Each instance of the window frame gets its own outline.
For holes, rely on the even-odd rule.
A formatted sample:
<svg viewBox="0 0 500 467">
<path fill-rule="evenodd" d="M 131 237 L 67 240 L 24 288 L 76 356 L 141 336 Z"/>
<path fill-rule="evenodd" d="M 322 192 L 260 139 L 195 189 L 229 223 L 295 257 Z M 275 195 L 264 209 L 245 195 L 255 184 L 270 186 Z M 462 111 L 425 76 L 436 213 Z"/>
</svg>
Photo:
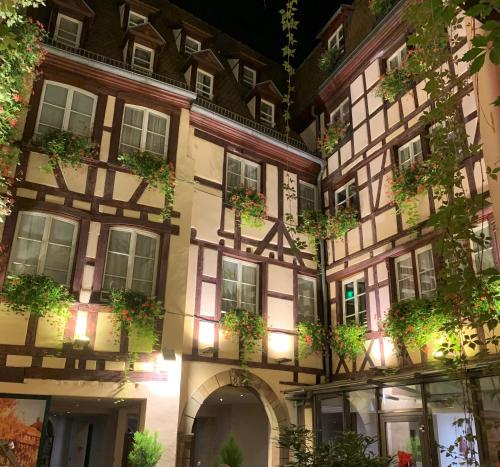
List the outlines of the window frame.
<svg viewBox="0 0 500 467">
<path fill-rule="evenodd" d="M 196 68 L 196 94 L 197 94 L 203 98 L 210 100 L 213 100 L 214 95 L 213 91 L 214 85 L 214 75 L 207 72 L 200 68 Z M 210 91 L 209 96 L 207 96 L 205 91 L 203 90 L 202 89 L 200 93 L 199 85 L 201 84 L 205 86 L 199 79 L 199 75 L 203 75 L 209 77 L 210 79 Z"/>
<path fill-rule="evenodd" d="M 141 139 L 139 151 L 148 151 L 157 154 L 151 151 L 147 150 L 145 146 L 148 132 L 147 128 L 147 124 L 149 119 L 149 114 L 154 114 L 162 118 L 165 118 L 167 122 L 166 129 L 164 150 L 163 157 L 166 159 L 168 155 L 168 148 L 170 133 L 170 125 L 171 123 L 169 115 L 149 108 L 132 104 L 125 104 L 123 108 L 123 116 L 127 107 L 143 111 L 143 119 L 141 131 Z M 123 128 L 125 124 L 122 116 L 122 118 L 120 133 L 119 145 L 118 146 L 121 151 Z"/>
<path fill-rule="evenodd" d="M 300 291 L 299 280 L 310 282 L 313 284 L 313 297 L 314 303 L 312 320 L 315 322 L 318 318 L 318 311 L 317 280 L 312 277 L 300 274 L 297 274 L 297 321 L 305 320 L 305 314 L 301 313 L 300 306 L 300 295 L 301 297 Z"/>
<path fill-rule="evenodd" d="M 297 193 L 298 209 L 298 211 L 300 215 L 303 211 L 303 207 L 302 198 L 300 194 L 301 193 L 300 188 L 301 185 L 303 185 L 313 189 L 313 209 L 315 212 L 318 208 L 317 192 L 317 188 L 315 185 L 300 179 L 298 181 Z"/>
<path fill-rule="evenodd" d="M 346 125 L 346 129 L 350 129 L 352 125 L 351 118 L 351 107 L 350 98 L 349 96 L 341 101 L 341 103 L 332 110 L 329 115 L 330 119 L 330 125 L 335 121 L 334 115 L 338 112 L 340 117 L 339 121 Z M 344 119 L 344 114 L 343 116 L 342 109 L 346 103 L 347 104 L 348 110 L 346 119 Z"/>
<path fill-rule="evenodd" d="M 491 250 L 491 254 L 493 262 L 494 267 L 497 267 L 496 263 L 495 246 L 495 242 L 494 233 L 492 227 L 490 223 L 487 219 L 483 219 L 477 226 L 473 227 L 473 231 L 476 236 L 480 238 L 480 234 L 485 230 L 489 230 L 489 237 L 487 236 L 482 240 L 486 242 L 486 238 L 489 238 L 489 247 L 481 249 L 483 257 L 480 263 L 483 263 L 484 257 L 484 252 L 487 250 Z M 471 250 L 470 253 L 472 261 L 473 268 L 476 274 L 480 274 L 485 269 L 478 269 L 477 266 L 476 259 L 479 254 L 479 251 L 474 251 L 474 245 L 480 245 L 470 239 L 469 241 Z"/>
<path fill-rule="evenodd" d="M 56 23 L 53 36 L 55 41 L 61 42 L 65 45 L 76 48 L 80 48 L 81 37 L 82 35 L 83 25 L 82 21 L 70 16 L 62 14 L 63 13 L 58 13 L 57 16 Z M 76 39 L 76 44 L 69 44 L 63 40 L 62 42 L 59 36 L 60 24 L 62 18 L 70 21 L 74 23 L 77 23 L 78 27 Z"/>
<path fill-rule="evenodd" d="M 422 296 L 421 278 L 421 273 L 418 260 L 418 255 L 427 251 L 431 251 L 432 270 L 434 274 L 434 281 L 436 286 L 433 290 L 434 293 L 429 297 L 434 296 L 437 291 L 437 286 L 436 269 L 434 262 L 433 248 L 431 243 L 415 250 L 414 249 L 415 265 L 417 276 L 418 290 L 418 294 L 419 298 L 429 298 Z"/>
<path fill-rule="evenodd" d="M 401 54 L 404 49 L 406 51 L 405 52 L 404 56 L 407 57 L 408 53 L 408 46 L 406 42 L 404 42 L 401 46 L 397 48 L 394 52 L 385 59 L 385 64 L 386 72 L 391 72 L 395 70 L 396 69 L 400 69 L 403 64 L 405 59 Z M 391 61 L 396 58 L 398 62 L 397 66 L 393 67 L 390 64 Z"/>
<path fill-rule="evenodd" d="M 132 290 L 130 288 L 133 278 L 133 271 L 137 239 L 137 234 L 156 239 L 157 245 L 155 254 L 152 285 L 152 294 L 148 297 L 155 297 L 158 284 L 158 270 L 161 245 L 161 235 L 147 230 L 127 226 L 113 225 L 115 226 L 110 226 L 107 237 L 105 251 L 105 258 L 102 273 L 102 280 L 101 284 L 103 285 L 105 280 L 110 240 L 112 231 L 130 232 L 132 234 L 129 249 L 127 267 L 127 275 L 125 279 L 126 284 L 124 290 Z M 101 295 L 111 292 L 101 287 Z M 131 249 L 132 239 L 134 239 L 133 245 L 133 249 Z"/>
<path fill-rule="evenodd" d="M 129 10 L 128 14 L 127 23 L 127 28 L 139 26 L 143 24 L 147 24 L 149 21 L 148 17 L 138 13 L 137 12 L 133 10 Z M 133 15 L 140 18 L 144 20 L 142 23 L 135 24 L 131 25 L 131 16 Z"/>
<path fill-rule="evenodd" d="M 238 265 L 237 295 L 237 308 L 241 308 L 242 265 L 248 266 L 254 268 L 256 271 L 256 293 L 255 314 L 260 315 L 261 306 L 260 305 L 260 264 L 247 261 L 236 258 L 230 256 L 222 255 L 222 271 L 224 266 L 224 261 L 230 262 L 234 263 Z M 226 311 L 222 310 L 223 294 L 222 285 L 224 280 L 222 272 L 221 275 L 221 289 L 219 309 L 221 315 L 225 315 Z"/>
<path fill-rule="evenodd" d="M 327 43 L 327 48 L 330 49 L 334 47 L 341 53 L 343 52 L 344 48 L 344 46 L 340 47 L 341 40 L 344 39 L 344 27 L 342 23 L 330 36 Z M 335 39 L 335 44 L 333 44 L 333 43 Z"/>
<path fill-rule="evenodd" d="M 396 161 L 396 165 L 399 170 L 407 170 L 408 166 L 422 162 L 424 158 L 424 142 L 421 134 L 419 133 L 404 143 L 396 147 L 395 155 Z M 406 147 L 410 147 L 410 159 L 405 164 L 405 166 L 402 165 L 400 151 Z M 420 156 L 419 154 L 420 161 L 413 152 L 413 143 L 418 139 L 420 143 Z"/>
<path fill-rule="evenodd" d="M 230 190 L 228 184 L 229 176 L 228 178 L 229 166 L 229 159 L 238 160 L 241 164 L 246 165 L 252 166 L 257 168 L 257 186 L 256 191 L 261 193 L 261 165 L 257 163 L 231 153 L 227 153 L 227 156 L 225 172 L 225 184 L 224 188 L 226 193 L 226 198 L 230 194 Z M 240 185 L 245 186 L 245 177 L 243 169 L 240 174 Z"/>
<path fill-rule="evenodd" d="M 275 118 L 275 104 L 269 101 L 262 98 L 260 99 L 259 114 L 259 119 L 261 123 L 274 127 L 276 123 Z M 263 115 L 267 115 L 268 114 L 263 113 L 263 103 L 271 108 L 271 117 L 272 123 L 267 120 L 263 119 Z"/>
<path fill-rule="evenodd" d="M 354 317 L 354 321 L 356 325 L 362 324 L 366 324 L 367 328 L 370 328 L 369 323 L 369 309 L 367 287 L 367 283 L 365 279 L 365 275 L 363 271 L 362 273 L 355 275 L 345 279 L 341 281 L 342 319 L 342 324 L 347 324 L 345 287 L 348 283 L 353 283 L 355 292 L 354 299 L 355 312 Z M 364 323 L 360 323 L 359 318 L 359 308 L 358 297 L 361 295 L 365 295 L 365 304 L 366 308 L 364 312 L 366 319 Z M 363 281 L 365 285 L 364 286 L 364 293 L 359 295 L 358 294 L 357 289 L 358 289 L 357 285 L 359 281 Z"/>
<path fill-rule="evenodd" d="M 90 129 L 88 137 L 91 138 L 93 132 L 98 96 L 90 92 L 80 88 L 53 80 L 44 80 L 42 91 L 40 98 L 34 132 L 35 138 L 39 133 L 40 119 L 44 103 L 44 99 L 47 85 L 50 84 L 65 88 L 68 90 L 65 103 L 62 127 L 58 130 L 64 131 L 68 131 L 69 119 L 72 111 L 71 106 L 73 99 L 74 92 L 76 91 L 86 95 L 93 99 L 93 105 L 90 125 Z"/>
<path fill-rule="evenodd" d="M 400 256 L 394 259 L 394 270 L 396 285 L 396 295 L 398 302 L 402 300 L 410 300 L 416 298 L 415 277 L 414 263 L 413 261 L 412 252 L 405 254 Z M 398 269 L 398 263 L 408 260 L 410 259 L 412 274 L 413 286 L 413 296 L 403 299 L 401 297 L 401 291 L 399 286 L 400 280 Z"/>
<path fill-rule="evenodd" d="M 338 212 L 339 208 L 350 207 L 355 209 L 359 209 L 359 195 L 357 187 L 356 180 L 353 178 L 339 187 L 335 189 L 333 193 L 334 203 L 334 211 Z M 338 193 L 344 191 L 347 190 L 346 202 L 339 205 L 338 200 Z M 351 186 L 355 186 L 355 192 L 356 194 L 354 204 L 351 200 L 352 196 L 349 196 L 349 189 Z"/>
<path fill-rule="evenodd" d="M 77 243 L 80 227 L 80 222 L 77 220 L 69 218 L 48 212 L 22 210 L 17 213 L 16 225 L 10 251 L 10 253 L 7 271 L 11 271 L 12 262 L 14 258 L 13 253 L 15 250 L 18 239 L 18 233 L 20 226 L 22 216 L 25 214 L 43 217 L 46 219 L 42 236 L 39 260 L 36 274 L 43 274 L 45 264 L 48 245 L 49 243 L 48 238 L 53 219 L 72 224 L 75 226 L 73 234 L 72 244 L 69 261 L 69 267 L 66 276 L 66 282 L 63 284 L 70 287 L 75 267 L 75 258 L 77 247 Z"/>
<path fill-rule="evenodd" d="M 246 65 L 242 65 L 242 69 L 241 74 L 242 72 L 241 79 L 243 84 L 252 88 L 256 86 L 257 80 L 257 70 Z M 245 71 L 249 71 L 252 75 L 252 81 L 250 82 L 245 81 Z"/>
<path fill-rule="evenodd" d="M 202 45 L 201 41 L 198 40 L 193 37 L 186 34 L 185 36 L 184 43 L 184 53 L 188 55 L 190 55 L 193 53 L 199 52 L 201 49 Z M 187 46 L 188 40 L 193 42 L 197 44 L 197 49 L 191 51 L 187 50 Z"/>
<path fill-rule="evenodd" d="M 154 67 L 155 54 L 155 50 L 152 48 L 145 46 L 134 41 L 133 43 L 131 59 L 131 65 L 134 69 L 138 69 L 140 71 L 152 72 Z M 140 65 L 137 65 L 134 61 L 135 57 L 135 53 L 137 49 L 141 49 L 145 51 L 147 51 L 151 53 L 151 58 L 149 64 L 149 68 L 144 67 Z"/>
</svg>

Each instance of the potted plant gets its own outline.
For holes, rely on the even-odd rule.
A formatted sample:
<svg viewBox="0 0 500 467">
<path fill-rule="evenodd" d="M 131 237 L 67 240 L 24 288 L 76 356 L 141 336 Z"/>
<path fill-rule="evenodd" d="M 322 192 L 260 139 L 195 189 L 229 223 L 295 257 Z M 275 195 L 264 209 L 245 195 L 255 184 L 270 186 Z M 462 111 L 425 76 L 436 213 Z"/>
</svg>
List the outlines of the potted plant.
<svg viewBox="0 0 500 467">
<path fill-rule="evenodd" d="M 160 460 L 164 450 L 164 448 L 158 440 L 158 432 L 152 433 L 147 430 L 142 431 L 138 431 L 134 433 L 132 450 L 129 454 L 128 460 L 131 467 L 155 467 Z"/>
<path fill-rule="evenodd" d="M 310 237 L 315 243 L 330 238 L 343 238 L 347 232 L 355 227 L 359 224 L 358 211 L 351 207 L 339 208 L 334 215 L 327 214 L 317 211 L 305 211 L 300 214 L 299 219 L 299 224 L 295 229 L 297 233 L 303 233 Z"/>
<path fill-rule="evenodd" d="M 323 52 L 318 62 L 318 65 L 321 71 L 328 75 L 333 71 L 335 65 L 338 61 L 341 55 L 341 51 L 336 47 L 330 47 Z"/>
<path fill-rule="evenodd" d="M 384 15 L 389 12 L 396 2 L 396 0 L 369 0 L 369 6 L 370 10 L 375 17 L 380 17 Z"/>
<path fill-rule="evenodd" d="M 229 205 L 240 214 L 242 224 L 251 227 L 262 227 L 267 216 L 266 200 L 263 194 L 251 189 L 240 187 L 232 190 L 229 197 Z"/>
<path fill-rule="evenodd" d="M 118 160 L 134 174 L 146 181 L 151 187 L 160 189 L 165 194 L 165 206 L 162 210 L 162 215 L 164 219 L 169 219 L 172 213 L 174 200 L 175 188 L 176 179 L 174 169 L 172 164 L 167 162 L 164 157 L 147 151 L 135 151 L 130 153 L 122 153 L 118 156 Z"/>
<path fill-rule="evenodd" d="M 353 361 L 355 361 L 358 356 L 363 354 L 365 350 L 366 334 L 367 329 L 365 325 L 361 325 L 354 323 L 349 323 L 345 324 L 340 324 L 332 331 L 330 343 L 332 349 L 339 357 Z"/>
<path fill-rule="evenodd" d="M 222 466 L 227 467 L 241 467 L 243 462 L 243 454 L 234 437 L 231 433 L 228 438 L 221 448 L 216 458 L 212 463 L 212 467 L 220 467 Z"/>
<path fill-rule="evenodd" d="M 325 154 L 330 154 L 334 151 L 341 140 L 346 136 L 347 132 L 347 125 L 343 122 L 337 120 L 333 120 L 325 129 L 318 141 L 318 149 Z"/>
<path fill-rule="evenodd" d="M 302 321 L 297 324 L 298 345 L 299 357 L 306 357 L 314 353 L 323 354 L 328 346 L 329 337 L 328 332 L 320 322 L 306 321 Z"/>
<path fill-rule="evenodd" d="M 391 71 L 381 76 L 380 81 L 376 90 L 376 95 L 386 100 L 390 103 L 394 103 L 399 95 L 409 90 L 413 83 L 413 75 L 410 71 L 406 61 L 402 66 Z"/>
</svg>

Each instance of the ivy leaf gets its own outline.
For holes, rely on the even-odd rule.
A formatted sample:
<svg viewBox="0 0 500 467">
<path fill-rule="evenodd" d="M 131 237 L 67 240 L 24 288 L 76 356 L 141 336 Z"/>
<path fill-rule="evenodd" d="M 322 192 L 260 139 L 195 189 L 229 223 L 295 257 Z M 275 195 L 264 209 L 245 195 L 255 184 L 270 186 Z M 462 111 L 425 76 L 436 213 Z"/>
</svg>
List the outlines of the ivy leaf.
<svg viewBox="0 0 500 467">
<path fill-rule="evenodd" d="M 473 47 L 475 48 L 472 48 L 463 55 L 462 60 L 463 61 L 467 62 L 471 61 L 475 58 L 483 51 L 482 49 L 478 47 Z"/>
<path fill-rule="evenodd" d="M 471 41 L 474 46 L 479 47 L 486 47 L 488 43 L 488 40 L 486 36 L 482 35 L 476 35 Z"/>
<path fill-rule="evenodd" d="M 495 48 L 495 47 L 491 49 L 490 54 L 490 59 L 494 64 L 499 65 L 500 65 L 500 48 Z"/>
<path fill-rule="evenodd" d="M 485 59 L 485 52 L 474 59 L 470 67 L 470 73 L 473 74 L 477 73 L 482 67 L 484 65 Z"/>
</svg>

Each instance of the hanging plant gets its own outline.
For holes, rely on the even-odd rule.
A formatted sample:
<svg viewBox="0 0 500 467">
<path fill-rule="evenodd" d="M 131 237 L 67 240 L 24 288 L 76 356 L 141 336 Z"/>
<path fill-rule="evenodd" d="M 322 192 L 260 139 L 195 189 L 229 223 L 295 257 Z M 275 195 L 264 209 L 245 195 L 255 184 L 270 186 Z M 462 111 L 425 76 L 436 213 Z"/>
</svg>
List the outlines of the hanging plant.
<svg viewBox="0 0 500 467">
<path fill-rule="evenodd" d="M 250 227 L 262 227 L 267 216 L 266 199 L 262 193 L 258 193 L 257 191 L 241 187 L 232 190 L 229 199 L 229 203 L 232 208 L 239 212 L 243 224 Z"/>
<path fill-rule="evenodd" d="M 298 345 L 299 357 L 306 357 L 314 353 L 320 354 L 324 354 L 328 347 L 329 335 L 327 329 L 319 322 L 304 321 L 297 324 Z"/>
<path fill-rule="evenodd" d="M 234 308 L 222 315 L 220 322 L 221 328 L 227 337 L 237 337 L 240 344 L 240 360 L 241 366 L 244 371 L 244 380 L 247 381 L 248 358 L 256 349 L 258 344 L 264 336 L 265 332 L 265 325 L 262 316 L 244 309 Z"/>
<path fill-rule="evenodd" d="M 397 1 L 398 0 L 369 0 L 369 6 L 370 10 L 374 16 L 379 17 L 383 16 L 390 11 Z"/>
<path fill-rule="evenodd" d="M 161 318 L 165 312 L 161 302 L 153 300 L 142 293 L 130 290 L 115 290 L 111 292 L 110 308 L 117 321 L 129 336 L 132 336 L 145 345 L 143 347 L 153 349 L 158 340 L 158 334 L 156 330 L 156 326 L 157 320 Z"/>
<path fill-rule="evenodd" d="M 129 153 L 122 153 L 118 155 L 118 160 L 133 173 L 148 183 L 151 187 L 160 189 L 165 194 L 165 206 L 162 210 L 162 215 L 164 219 L 169 219 L 172 213 L 174 200 L 175 188 L 176 179 L 174 169 L 172 164 L 167 162 L 164 157 L 152 153 L 147 151 L 137 151 Z"/>
<path fill-rule="evenodd" d="M 357 357 L 365 352 L 366 333 L 367 329 L 366 325 L 361 325 L 354 323 L 350 323 L 346 324 L 339 324 L 332 332 L 330 343 L 332 349 L 340 358 L 347 358 L 354 362 Z"/>
<path fill-rule="evenodd" d="M 318 149 L 322 151 L 325 154 L 331 154 L 336 148 L 340 141 L 344 138 L 347 133 L 347 125 L 340 121 L 335 121 L 328 125 L 325 129 L 322 135 L 318 141 Z"/>
<path fill-rule="evenodd" d="M 399 68 L 397 68 L 381 76 L 378 86 L 375 92 L 377 96 L 382 98 L 391 103 L 395 102 L 395 101 L 399 95 L 409 90 L 414 81 L 414 75 L 409 70 L 405 63 Z"/>
<path fill-rule="evenodd" d="M 327 214 L 317 211 L 305 211 L 300 214 L 299 219 L 299 223 L 295 229 L 297 233 L 305 234 L 312 239 L 315 243 L 330 238 L 343 238 L 348 231 L 356 227 L 359 223 L 359 215 L 357 210 L 351 207 L 347 207 L 342 209 L 338 209 L 334 215 Z"/>
<path fill-rule="evenodd" d="M 1 295 L 7 306 L 12 311 L 18 313 L 28 313 L 40 317 L 59 318 L 68 319 L 70 308 L 74 301 L 73 297 L 66 286 L 59 283 L 50 277 L 41 275 L 35 275 L 21 274 L 19 275 L 9 275 L 4 286 Z"/>
<path fill-rule="evenodd" d="M 51 171 L 59 165 L 63 166 L 76 168 L 80 167 L 84 158 L 93 158 L 97 157 L 98 151 L 97 145 L 90 140 L 90 138 L 78 135 L 68 131 L 60 130 L 55 130 L 43 135 L 40 144 L 43 151 L 47 154 L 49 159 L 48 164 L 45 168 L 47 171 Z"/>
<path fill-rule="evenodd" d="M 448 318 L 441 308 L 434 299 L 408 299 L 396 302 L 391 305 L 383 322 L 383 328 L 385 333 L 392 341 L 400 353 L 405 348 L 423 350 L 430 341 L 443 327 L 446 323 Z"/>
<path fill-rule="evenodd" d="M 318 66 L 322 72 L 328 75 L 332 72 L 342 53 L 337 47 L 330 47 L 323 52 L 318 62 Z"/>
</svg>

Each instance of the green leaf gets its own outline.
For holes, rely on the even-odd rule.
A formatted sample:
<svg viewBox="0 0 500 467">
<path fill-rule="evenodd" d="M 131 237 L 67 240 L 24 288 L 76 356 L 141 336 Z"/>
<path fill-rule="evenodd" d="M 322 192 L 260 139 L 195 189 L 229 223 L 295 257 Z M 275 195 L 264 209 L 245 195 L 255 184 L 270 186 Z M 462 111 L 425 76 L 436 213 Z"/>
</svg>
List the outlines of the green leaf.
<svg viewBox="0 0 500 467">
<path fill-rule="evenodd" d="M 473 47 L 475 48 L 472 48 L 463 55 L 462 61 L 468 62 L 473 60 L 475 58 L 481 53 L 483 52 L 483 49 L 478 47 Z"/>
<path fill-rule="evenodd" d="M 473 74 L 477 73 L 482 67 L 484 65 L 485 59 L 485 52 L 474 59 L 470 67 L 470 73 Z"/>
<path fill-rule="evenodd" d="M 494 64 L 499 65 L 500 65 L 500 48 L 492 48 L 490 52 L 490 59 Z"/>
<path fill-rule="evenodd" d="M 488 40 L 486 36 L 482 35 L 476 35 L 471 41 L 474 46 L 479 47 L 486 47 L 488 43 Z"/>
</svg>

